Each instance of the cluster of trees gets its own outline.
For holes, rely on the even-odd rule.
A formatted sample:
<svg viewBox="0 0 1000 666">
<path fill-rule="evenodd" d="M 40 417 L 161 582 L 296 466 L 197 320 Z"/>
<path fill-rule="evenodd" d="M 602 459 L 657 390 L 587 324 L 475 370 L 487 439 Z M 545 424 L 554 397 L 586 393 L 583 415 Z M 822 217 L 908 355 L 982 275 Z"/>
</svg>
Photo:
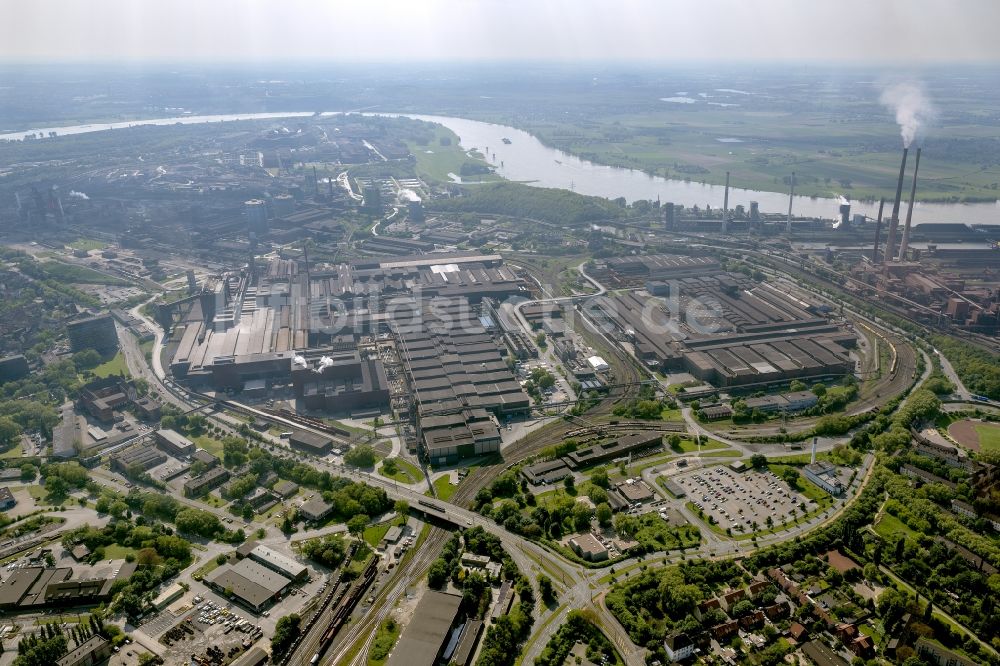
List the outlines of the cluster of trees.
<svg viewBox="0 0 1000 666">
<path fill-rule="evenodd" d="M 77 312 L 77 306 L 97 307 L 99 303 L 95 297 L 72 287 L 70 282 L 62 280 L 48 271 L 45 264 L 37 261 L 28 254 L 6 248 L 0 248 L 0 257 L 11 266 L 0 266 L 0 280 L 6 283 L 8 287 L 0 304 L 0 321 L 24 321 L 28 326 L 11 328 L 0 337 L 0 346 L 5 348 L 24 349 L 29 360 L 36 360 L 39 355 L 50 349 L 60 332 L 64 318 Z"/>
<path fill-rule="evenodd" d="M 967 527 L 951 512 L 946 509 L 955 493 L 942 484 L 927 484 L 914 489 L 903 476 L 888 475 L 884 486 L 889 497 L 884 510 L 896 517 L 917 534 L 914 538 L 903 533 L 871 547 L 871 557 L 877 564 L 888 563 L 895 572 L 987 640 L 1000 639 L 1000 628 L 991 625 L 990 617 L 994 617 L 1000 601 L 1000 575 L 990 575 L 962 557 L 953 544 L 966 548 L 996 567 L 1000 567 L 1000 549 L 994 541 Z"/>
<path fill-rule="evenodd" d="M 41 465 L 40 472 L 45 482 L 46 493 L 48 501 L 57 504 L 62 503 L 73 490 L 85 488 L 88 484 L 89 478 L 87 470 L 76 462 L 64 462 Z"/>
<path fill-rule="evenodd" d="M 297 614 L 293 613 L 282 617 L 277 621 L 271 643 L 272 659 L 274 663 L 278 663 L 284 657 L 301 634 L 301 617 Z"/>
<path fill-rule="evenodd" d="M 477 666 L 512 666 L 520 653 L 523 643 L 529 637 L 533 623 L 534 597 L 530 583 L 523 575 L 518 575 L 515 585 L 515 589 L 518 595 L 518 600 L 507 615 L 503 615 L 491 624 L 483 640 Z"/>
<path fill-rule="evenodd" d="M 555 188 L 540 188 L 504 181 L 504 182 L 485 184 L 462 189 L 464 196 L 434 201 L 434 209 L 446 212 L 468 212 L 484 214 L 501 215 L 532 219 L 559 225 L 581 226 L 589 222 L 600 221 L 622 217 L 626 212 L 614 203 L 599 197 L 586 196 Z"/>
<path fill-rule="evenodd" d="M 631 400 L 623 404 L 617 405 L 613 411 L 614 415 L 619 416 L 636 419 L 649 420 L 657 420 L 661 419 L 662 411 L 669 406 L 659 400 L 651 399 L 642 399 L 640 400 Z"/>
<path fill-rule="evenodd" d="M 637 541 L 633 554 L 687 547 L 698 542 L 698 531 L 688 526 L 676 528 L 670 526 L 653 514 L 639 517 L 613 513 L 608 502 L 607 488 L 609 484 L 606 468 L 596 468 L 589 483 L 582 487 L 595 508 L 574 499 L 581 491 L 575 486 L 572 475 L 564 479 L 565 492 L 559 494 L 545 506 L 537 506 L 534 495 L 526 490 L 526 482 L 518 480 L 516 469 L 501 474 L 490 486 L 479 491 L 474 502 L 477 512 L 489 517 L 509 531 L 533 539 L 560 539 L 565 533 L 589 531 L 595 517 L 601 526 L 613 525 L 618 534 Z"/>
<path fill-rule="evenodd" d="M 4 418 L 7 423 L 5 427 L 8 445 L 15 443 L 22 432 L 40 432 L 50 438 L 52 429 L 59 421 L 59 414 L 53 405 L 29 398 L 13 397 L 9 399 L 0 400 L 0 418 Z M 37 393 L 48 394 L 50 388 L 40 387 Z M 17 427 L 16 433 L 10 428 L 10 422 Z M 9 385 L 18 383 L 12 382 L 4 385 L 9 391 Z M 64 363 L 72 365 L 72 361 L 65 361 L 55 365 Z"/>
<path fill-rule="evenodd" d="M 937 335 L 931 337 L 933 345 L 946 356 L 967 389 L 975 394 L 983 395 L 994 400 L 1000 400 L 1000 355 L 991 353 L 968 343 L 949 336 Z"/>
<path fill-rule="evenodd" d="M 226 530 L 222 522 L 214 513 L 196 508 L 183 508 L 177 512 L 174 522 L 179 532 L 196 535 L 209 539 L 216 539 L 221 537 Z"/>
<path fill-rule="evenodd" d="M 373 468 L 377 459 L 374 449 L 370 446 L 365 444 L 361 444 L 352 447 L 348 452 L 344 454 L 344 460 L 345 464 L 358 468 L 368 469 Z"/>
<path fill-rule="evenodd" d="M 13 666 L 51 666 L 68 652 L 68 642 L 62 630 L 61 626 L 55 623 L 50 623 L 43 626 L 41 633 L 26 634 L 18 643 L 18 655 L 13 662 Z"/>
<path fill-rule="evenodd" d="M 556 380 L 555 376 L 543 368 L 533 368 L 523 388 L 526 393 L 538 402 L 544 401 L 543 392 L 555 386 Z"/>
<path fill-rule="evenodd" d="M 68 551 L 78 544 L 86 545 L 91 552 L 89 560 L 93 563 L 104 559 L 104 548 L 115 544 L 136 550 L 135 561 L 144 566 L 164 566 L 171 576 L 189 565 L 192 560 L 190 542 L 174 534 L 170 527 L 158 523 L 150 525 L 137 525 L 123 520 L 117 521 L 102 528 L 83 526 L 65 534 L 62 539 L 63 545 Z"/>
<path fill-rule="evenodd" d="M 301 551 L 304 556 L 318 563 L 330 568 L 335 568 L 343 561 L 346 551 L 346 543 L 342 536 L 334 534 L 307 540 L 302 544 Z"/>
<path fill-rule="evenodd" d="M 581 531 L 589 528 L 595 510 L 582 503 L 577 503 L 570 494 L 561 495 L 549 508 L 537 506 L 527 514 L 523 510 L 535 503 L 534 494 L 525 491 L 519 483 L 515 471 L 508 471 L 500 476 L 490 486 L 479 491 L 475 499 L 475 505 L 478 512 L 489 517 L 509 531 L 531 538 L 550 537 L 559 538 L 567 531 Z M 575 494 L 571 476 L 567 478 L 567 489 Z M 501 502 L 494 503 L 495 498 L 504 498 Z M 601 488 L 595 490 L 604 492 Z"/>
<path fill-rule="evenodd" d="M 243 498 L 257 487 L 259 478 L 257 474 L 251 472 L 240 476 L 226 484 L 223 488 L 222 493 L 225 498 L 231 500 Z"/>
<path fill-rule="evenodd" d="M 616 663 L 616 655 L 613 646 L 591 619 L 585 611 L 572 610 L 568 613 L 564 623 L 550 640 L 541 654 L 535 661 L 535 666 L 560 666 L 565 663 L 568 656 L 574 645 L 579 642 L 586 643 L 586 658 L 593 663 Z"/>
<path fill-rule="evenodd" d="M 731 587 L 747 574 L 732 561 L 709 561 L 701 560 L 686 562 L 674 567 L 646 571 L 615 586 L 606 597 L 606 605 L 638 645 L 647 645 L 655 650 L 671 630 L 696 632 L 701 625 L 692 614 L 698 604 L 724 587 Z"/>
</svg>

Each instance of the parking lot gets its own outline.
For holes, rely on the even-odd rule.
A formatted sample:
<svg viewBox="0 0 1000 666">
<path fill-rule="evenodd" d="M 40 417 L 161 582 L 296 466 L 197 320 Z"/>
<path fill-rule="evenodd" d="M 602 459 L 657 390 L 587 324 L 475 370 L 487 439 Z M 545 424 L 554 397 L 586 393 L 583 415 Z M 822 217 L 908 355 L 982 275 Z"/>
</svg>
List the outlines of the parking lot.
<svg viewBox="0 0 1000 666">
<path fill-rule="evenodd" d="M 793 519 L 793 510 L 804 515 L 801 507 L 809 502 L 804 496 L 793 490 L 782 480 L 770 471 L 761 472 L 753 470 L 739 474 L 722 465 L 710 468 L 692 471 L 674 478 L 687 492 L 689 501 L 702 511 L 707 520 L 710 516 L 722 530 L 731 529 L 734 533 L 751 532 L 766 528 L 768 516 L 777 527 Z"/>
<path fill-rule="evenodd" d="M 143 626 L 144 633 L 149 634 L 153 628 L 163 630 L 158 641 L 166 648 L 162 656 L 167 664 L 186 660 L 192 652 L 203 652 L 209 645 L 222 651 L 219 659 L 233 656 L 248 648 L 263 637 L 262 627 L 258 626 L 258 619 L 241 609 L 236 609 L 227 604 L 196 596 L 192 607 L 180 614 L 164 612 L 155 620 Z M 161 628 L 171 620 L 166 628 Z"/>
</svg>

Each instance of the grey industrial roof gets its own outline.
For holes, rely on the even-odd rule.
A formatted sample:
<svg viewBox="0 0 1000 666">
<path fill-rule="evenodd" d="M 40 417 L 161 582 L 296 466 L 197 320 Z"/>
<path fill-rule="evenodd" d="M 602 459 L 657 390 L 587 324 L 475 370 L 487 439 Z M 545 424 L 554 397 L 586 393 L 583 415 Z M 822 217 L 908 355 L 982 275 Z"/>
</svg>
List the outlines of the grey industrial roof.
<svg viewBox="0 0 1000 666">
<path fill-rule="evenodd" d="M 421 600 L 409 624 L 405 627 L 395 648 L 390 655 L 386 666 L 432 666 L 457 615 L 463 597 L 457 595 L 433 591 L 427 591 Z"/>
<path fill-rule="evenodd" d="M 244 559 L 235 565 L 229 565 L 221 567 L 210 573 L 206 578 L 206 582 L 225 589 L 231 589 L 233 594 L 253 606 L 258 607 L 282 591 L 291 583 L 289 579 L 277 573 L 250 559 Z"/>
<path fill-rule="evenodd" d="M 267 562 L 268 564 L 293 578 L 297 578 L 306 572 L 306 567 L 292 558 L 282 554 L 264 545 L 258 545 L 251 551 L 250 556 L 261 562 Z"/>
<path fill-rule="evenodd" d="M 255 582 L 271 592 L 273 594 L 280 592 L 286 588 L 291 582 L 289 578 L 272 570 L 257 562 L 250 559 L 243 559 L 231 567 L 233 571 Z"/>
</svg>

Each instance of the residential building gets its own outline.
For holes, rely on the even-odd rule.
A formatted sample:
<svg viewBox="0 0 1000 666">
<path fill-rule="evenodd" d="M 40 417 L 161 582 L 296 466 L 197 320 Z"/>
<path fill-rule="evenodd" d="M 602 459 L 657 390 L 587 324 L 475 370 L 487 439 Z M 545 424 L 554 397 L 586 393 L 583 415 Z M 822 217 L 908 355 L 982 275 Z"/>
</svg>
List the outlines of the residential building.
<svg viewBox="0 0 1000 666">
<path fill-rule="evenodd" d="M 27 360 L 23 355 L 16 355 L 0 359 L 0 384 L 10 381 L 15 381 L 24 378 L 29 374 L 30 370 Z"/>
<path fill-rule="evenodd" d="M 17 502 L 9 488 L 5 487 L 0 487 L 0 510 L 7 511 L 13 508 Z"/>
<path fill-rule="evenodd" d="M 67 324 L 67 332 L 70 342 L 71 349 L 74 353 L 88 349 L 93 349 L 103 356 L 113 353 L 118 349 L 118 339 L 113 317 L 109 313 L 78 320 Z"/>
<path fill-rule="evenodd" d="M 694 655 L 695 650 L 695 646 L 686 633 L 681 632 L 669 635 L 664 642 L 664 647 L 667 657 L 673 661 L 682 661 Z"/>
<path fill-rule="evenodd" d="M 951 499 L 951 506 L 953 511 L 958 514 L 966 517 L 976 519 L 977 514 L 973 506 L 963 501 L 956 499 Z"/>
<path fill-rule="evenodd" d="M 299 515 L 305 520 L 309 522 L 320 522 L 329 516 L 333 511 L 333 506 L 318 497 L 308 501 L 301 506 L 298 511 Z"/>
<path fill-rule="evenodd" d="M 56 661 L 56 666 L 92 666 L 100 663 L 108 659 L 112 653 L 111 643 L 102 636 L 96 634 L 78 646 Z"/>
<path fill-rule="evenodd" d="M 199 497 L 219 486 L 230 478 L 230 472 L 222 467 L 216 467 L 200 475 L 185 482 L 183 488 L 185 496 L 190 497 Z"/>
</svg>

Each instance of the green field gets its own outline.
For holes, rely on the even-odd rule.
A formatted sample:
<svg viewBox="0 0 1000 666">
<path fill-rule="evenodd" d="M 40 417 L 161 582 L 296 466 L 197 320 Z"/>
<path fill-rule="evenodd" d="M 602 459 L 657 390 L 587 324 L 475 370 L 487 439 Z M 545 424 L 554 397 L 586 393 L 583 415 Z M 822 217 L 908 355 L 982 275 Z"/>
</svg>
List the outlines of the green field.
<svg viewBox="0 0 1000 666">
<path fill-rule="evenodd" d="M 199 447 L 221 459 L 222 459 L 224 454 L 223 449 L 223 445 L 221 441 L 207 435 L 201 435 L 189 438 Z"/>
<path fill-rule="evenodd" d="M 439 125 L 434 125 L 435 139 L 425 146 L 412 141 L 406 142 L 416 160 L 415 169 L 417 176 L 429 181 L 450 182 L 449 172 L 459 175 L 463 164 L 468 163 L 486 164 L 480 155 L 470 156 L 459 144 L 458 136 L 450 130 Z M 496 181 L 500 178 L 493 174 L 479 174 L 464 179 L 471 182 L 480 181 Z"/>
<path fill-rule="evenodd" d="M 433 484 L 438 498 L 445 501 L 449 500 L 457 489 L 456 485 L 451 484 L 450 479 L 450 475 L 444 475 L 435 480 Z"/>
<path fill-rule="evenodd" d="M 213 571 L 220 566 L 215 557 L 211 557 L 191 575 L 196 580 L 201 580 L 204 576 Z"/>
<path fill-rule="evenodd" d="M 390 522 L 384 522 L 378 524 L 372 525 L 366 528 L 363 533 L 364 540 L 373 548 L 377 547 L 393 524 Z"/>
<path fill-rule="evenodd" d="M 134 555 L 136 551 L 132 548 L 127 547 L 116 544 L 112 544 L 104 547 L 104 557 L 109 560 L 116 559 L 125 559 L 127 555 L 131 554 Z"/>
<path fill-rule="evenodd" d="M 103 242 L 94 239 L 80 238 L 68 244 L 70 247 L 77 250 L 100 250 L 102 249 L 107 245 Z"/>
<path fill-rule="evenodd" d="M 728 171 L 737 187 L 777 192 L 788 192 L 787 177 L 796 172 L 796 195 L 829 197 L 846 196 L 854 200 L 891 197 L 900 158 L 896 128 L 889 113 L 880 118 L 867 105 L 854 116 L 850 102 L 827 101 L 823 108 L 797 109 L 793 100 L 797 92 L 788 90 L 784 100 L 747 109 L 747 96 L 726 100 L 738 104 L 733 108 L 714 109 L 700 104 L 665 103 L 633 113 L 606 112 L 588 115 L 586 119 L 527 116 L 517 124 L 548 144 L 594 162 L 644 171 L 655 175 L 701 183 L 723 185 Z M 921 184 L 916 193 L 919 201 L 996 200 L 1000 169 L 969 148 L 942 154 L 939 150 L 924 156 L 920 166 Z M 987 124 L 962 123 L 935 128 L 935 141 L 955 146 L 992 139 L 995 133 Z"/>
<path fill-rule="evenodd" d="M 975 425 L 975 429 L 978 435 L 980 447 L 982 451 L 993 451 L 1000 450 L 1000 427 L 996 424 L 981 423 Z"/>
<path fill-rule="evenodd" d="M 680 409 L 675 409 L 667 408 L 662 411 L 661 415 L 661 419 L 665 421 L 676 421 L 678 422 L 683 420 L 682 414 Z"/>
<path fill-rule="evenodd" d="M 400 633 L 400 628 L 399 624 L 390 618 L 386 620 L 380 625 L 378 630 L 369 650 L 367 662 L 369 666 L 379 666 L 385 662 L 397 640 Z"/>
<path fill-rule="evenodd" d="M 92 369 L 92 373 L 97 377 L 103 378 L 115 375 L 130 375 L 123 353 L 120 350 L 113 358 L 100 365 Z"/>
<path fill-rule="evenodd" d="M 125 286 L 129 285 L 127 281 L 81 266 L 68 264 L 56 261 L 45 261 L 41 265 L 48 276 L 53 279 L 67 283 Z"/>
<path fill-rule="evenodd" d="M 880 536 L 884 538 L 891 538 L 901 534 L 909 538 L 916 538 L 917 534 L 895 517 L 887 513 L 883 513 L 878 522 L 874 527 L 874 531 Z"/>
<path fill-rule="evenodd" d="M 425 478 L 421 470 L 411 463 L 401 458 L 395 458 L 397 469 L 395 473 L 390 475 L 385 471 L 383 467 L 380 467 L 378 473 L 382 476 L 406 484 L 417 483 Z"/>
</svg>

